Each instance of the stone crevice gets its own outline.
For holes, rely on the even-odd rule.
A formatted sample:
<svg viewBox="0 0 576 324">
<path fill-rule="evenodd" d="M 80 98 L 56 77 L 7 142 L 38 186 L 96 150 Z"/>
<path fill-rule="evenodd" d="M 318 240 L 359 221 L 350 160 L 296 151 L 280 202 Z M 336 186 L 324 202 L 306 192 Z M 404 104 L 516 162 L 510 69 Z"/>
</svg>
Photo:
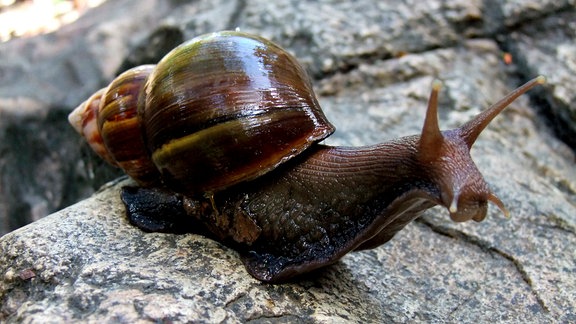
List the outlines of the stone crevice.
<svg viewBox="0 0 576 324">
<path fill-rule="evenodd" d="M 525 269 L 523 264 L 512 255 L 501 250 L 489 243 L 475 236 L 472 236 L 464 232 L 448 227 L 436 224 L 424 217 L 415 220 L 420 223 L 426 226 L 436 233 L 442 235 L 465 242 L 465 243 L 473 245 L 490 254 L 494 254 L 507 260 L 514 268 L 529 288 L 540 306 L 544 311 L 549 312 L 549 308 L 546 303 L 535 288 L 532 279 Z"/>
<path fill-rule="evenodd" d="M 476 289 L 471 293 L 467 296 L 463 298 L 461 302 L 456 305 L 458 306 L 455 307 L 449 312 L 447 317 L 453 317 L 454 315 L 455 314 L 461 310 L 463 306 L 467 305 L 473 298 L 473 296 L 477 294 L 480 290 L 479 286 L 477 289 Z"/>
</svg>

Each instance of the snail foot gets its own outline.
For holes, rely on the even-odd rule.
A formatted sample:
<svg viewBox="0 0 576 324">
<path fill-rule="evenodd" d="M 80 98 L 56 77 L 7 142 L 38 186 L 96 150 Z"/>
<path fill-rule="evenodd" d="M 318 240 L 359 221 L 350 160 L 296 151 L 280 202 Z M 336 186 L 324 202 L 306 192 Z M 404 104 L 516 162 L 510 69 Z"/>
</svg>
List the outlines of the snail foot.
<svg viewBox="0 0 576 324">
<path fill-rule="evenodd" d="M 147 232 L 180 233 L 194 232 L 193 229 L 198 227 L 197 222 L 192 218 L 188 216 L 184 208 L 182 196 L 166 190 L 155 188 L 146 188 L 126 186 L 122 188 L 121 198 L 126 208 L 127 217 L 131 224 Z"/>
</svg>

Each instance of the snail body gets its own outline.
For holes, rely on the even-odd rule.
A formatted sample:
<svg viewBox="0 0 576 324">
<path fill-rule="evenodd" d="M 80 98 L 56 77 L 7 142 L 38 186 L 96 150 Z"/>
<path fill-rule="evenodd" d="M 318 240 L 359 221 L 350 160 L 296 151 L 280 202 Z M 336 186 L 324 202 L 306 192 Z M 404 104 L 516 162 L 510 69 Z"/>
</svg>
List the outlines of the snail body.
<svg viewBox="0 0 576 324">
<path fill-rule="evenodd" d="M 123 168 L 141 186 L 123 188 L 122 196 L 129 220 L 135 225 L 147 231 L 202 233 L 239 250 L 249 273 L 261 281 L 280 282 L 335 262 L 350 251 L 377 247 L 389 240 L 408 223 L 436 204 L 446 206 L 453 221 L 484 220 L 489 200 L 508 214 L 501 201 L 492 193 L 468 153 L 477 137 L 495 116 L 517 97 L 544 80 L 541 76 L 525 84 L 463 126 L 454 130 L 440 131 L 437 118 L 437 100 L 440 84 L 434 83 L 422 134 L 395 139 L 386 143 L 362 147 L 333 147 L 317 143 L 335 131 L 319 107 L 306 73 L 293 57 L 268 40 L 241 32 L 219 32 L 198 37 L 176 48 L 155 66 L 138 67 L 123 74 L 76 109 L 70 116 L 70 121 L 104 159 Z"/>
</svg>

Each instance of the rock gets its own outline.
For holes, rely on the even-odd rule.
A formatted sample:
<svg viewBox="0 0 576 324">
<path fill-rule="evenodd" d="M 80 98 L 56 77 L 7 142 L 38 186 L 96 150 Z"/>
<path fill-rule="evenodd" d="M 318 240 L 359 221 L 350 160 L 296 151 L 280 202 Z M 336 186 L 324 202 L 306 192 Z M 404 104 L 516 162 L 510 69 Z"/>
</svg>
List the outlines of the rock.
<svg viewBox="0 0 576 324">
<path fill-rule="evenodd" d="M 119 197 L 119 189 L 125 182 L 108 186 L 93 197 L 4 236 L 0 240 L 0 319 L 14 321 L 35 320 L 46 321 L 177 321 L 242 322 L 252 320 L 323 322 L 457 321 L 568 322 L 576 319 L 575 302 L 571 295 L 575 288 L 573 248 L 576 244 L 574 206 L 569 201 L 576 182 L 571 152 L 545 132 L 539 132 L 527 99 L 522 97 L 482 135 L 473 152 L 479 166 L 496 192 L 507 204 L 514 217 L 505 220 L 494 207 L 484 223 L 451 224 L 443 210 L 433 209 L 422 219 L 410 225 L 388 244 L 373 250 L 348 254 L 341 262 L 294 282 L 282 285 L 263 285 L 248 275 L 235 252 L 214 241 L 196 235 L 146 234 L 127 223 Z M 446 89 L 442 93 L 441 125 L 451 127 L 462 122 L 504 93 L 506 74 L 501 68 L 500 53 L 495 43 L 489 40 L 474 40 L 457 49 L 440 49 L 420 55 L 408 55 L 373 66 L 358 69 L 358 78 L 377 86 L 369 87 L 354 83 L 334 96 L 319 98 L 339 130 L 331 142 L 345 144 L 371 143 L 419 130 L 432 78 L 421 72 L 396 74 L 410 80 L 385 86 L 390 71 L 401 71 L 409 66 L 436 74 L 445 81 Z M 323 82 L 322 87 L 339 88 L 340 76 L 336 76 Z"/>
<path fill-rule="evenodd" d="M 541 106 L 541 111 L 549 116 L 551 126 L 559 137 L 571 146 L 576 148 L 576 93 L 572 85 L 576 82 L 576 45 L 574 41 L 576 37 L 576 10 L 562 12 L 544 19 L 539 27 L 532 25 L 527 25 L 509 35 L 510 51 L 519 56 L 518 63 L 526 72 L 547 75 L 552 87 L 546 95 L 550 104 Z"/>
<path fill-rule="evenodd" d="M 569 23 L 574 14 L 574 1 L 514 1 L 501 4 L 486 4 L 480 1 L 450 1 L 413 4 L 362 1 L 354 3 L 294 3 L 290 1 L 188 1 L 167 2 L 154 0 L 138 1 L 126 0 L 105 3 L 69 25 L 54 33 L 33 38 L 17 39 L 1 44 L 0 82 L 0 172 L 5 175 L 0 180 L 0 235 L 87 196 L 102 184 L 118 176 L 118 172 L 102 164 L 73 133 L 66 123 L 65 115 L 94 91 L 108 83 L 114 75 L 134 65 L 154 62 L 180 41 L 203 33 L 236 27 L 271 38 L 296 55 L 320 83 L 336 75 L 349 76 L 357 71 L 409 53 L 425 53 L 431 49 L 457 47 L 467 38 L 495 38 L 501 47 L 513 53 L 514 63 L 521 67 L 517 73 L 525 79 L 539 73 L 547 74 L 551 81 L 549 91 L 538 96 L 542 101 L 537 107 L 548 107 L 543 114 L 562 139 L 574 149 L 571 111 L 574 105 L 564 84 L 571 84 L 570 47 L 573 31 Z M 539 24 L 523 23 L 526 19 L 541 20 L 546 27 L 534 33 L 528 29 Z M 559 58 L 547 54 L 546 47 L 558 46 Z M 521 45 L 534 50 L 528 55 L 519 54 Z M 395 81 L 394 76 L 383 77 L 387 85 Z M 528 43 L 517 34 L 524 35 L 538 46 Z M 546 33 L 564 35 L 556 38 L 546 37 Z M 434 68 L 430 64 L 428 70 L 418 73 L 429 73 Z M 37 107 L 29 110 L 28 103 Z"/>
<path fill-rule="evenodd" d="M 571 126 L 574 101 L 566 84 L 573 84 L 570 50 L 574 35 L 570 25 L 575 13 L 573 1 L 510 1 L 502 4 L 490 2 L 436 1 L 410 5 L 368 1 L 327 3 L 250 1 L 141 2 L 131 1 L 108 2 L 92 14 L 56 34 L 1 44 L 0 83 L 0 234 L 24 223 L 9 219 L 34 215 L 34 220 L 90 192 L 97 183 L 117 175 L 102 176 L 91 166 L 97 163 L 66 124 L 65 114 L 123 68 L 157 59 L 175 42 L 206 32 L 237 27 L 269 37 L 292 52 L 310 69 L 327 116 L 339 129 L 326 142 L 339 145 L 365 145 L 419 132 L 432 79 L 444 80 L 440 101 L 440 127 L 453 128 L 463 123 L 528 78 L 543 72 L 551 82 L 514 102 L 481 136 L 471 153 L 491 187 L 511 211 L 512 219 L 504 219 L 492 205 L 484 223 L 450 223 L 444 210 L 434 209 L 399 233 L 391 242 L 374 250 L 352 253 L 336 264 L 297 281 L 282 285 L 264 285 L 248 276 L 235 251 L 197 235 L 146 234 L 128 224 L 117 192 L 123 183 L 109 185 L 90 198 L 0 237 L 0 321 L 120 321 L 159 321 L 398 322 L 416 321 L 437 322 L 507 321 L 514 322 L 576 322 L 575 301 L 576 192 L 575 145 L 555 132 L 554 119 Z M 107 10 L 132 11 L 137 2 L 143 11 L 132 18 L 115 12 L 107 19 L 101 18 Z M 43 51 L 56 54 L 53 65 Z M 504 59 L 504 50 L 512 54 L 512 64 Z M 20 60 L 16 53 L 28 53 Z"/>
</svg>

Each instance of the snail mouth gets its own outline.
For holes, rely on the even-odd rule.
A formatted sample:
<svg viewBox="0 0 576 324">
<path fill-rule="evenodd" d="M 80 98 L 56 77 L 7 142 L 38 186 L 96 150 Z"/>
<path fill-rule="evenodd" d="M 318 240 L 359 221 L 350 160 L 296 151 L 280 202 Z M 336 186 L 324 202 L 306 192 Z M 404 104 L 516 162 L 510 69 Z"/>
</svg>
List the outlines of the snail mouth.
<svg viewBox="0 0 576 324">
<path fill-rule="evenodd" d="M 456 222 L 463 222 L 471 219 L 477 222 L 481 222 L 486 218 L 489 201 L 496 205 L 503 213 L 507 219 L 510 217 L 510 213 L 499 198 L 490 191 L 485 199 L 463 199 L 459 195 L 454 195 L 449 205 L 445 203 L 444 204 L 448 209 L 451 219 Z"/>
<path fill-rule="evenodd" d="M 474 206 L 467 206 L 463 208 L 461 207 L 458 209 L 450 206 L 449 210 L 450 214 L 450 218 L 455 222 L 463 222 L 472 219 L 477 222 L 480 222 L 485 219 L 487 212 L 487 203 L 483 204 L 479 203 Z"/>
<path fill-rule="evenodd" d="M 441 204 L 448 209 L 451 219 L 455 222 L 464 222 L 472 219 L 478 222 L 482 221 L 486 217 L 487 207 L 487 203 L 485 199 L 474 199 L 456 190 L 452 193 L 452 197 L 446 196 L 442 197 Z"/>
</svg>

